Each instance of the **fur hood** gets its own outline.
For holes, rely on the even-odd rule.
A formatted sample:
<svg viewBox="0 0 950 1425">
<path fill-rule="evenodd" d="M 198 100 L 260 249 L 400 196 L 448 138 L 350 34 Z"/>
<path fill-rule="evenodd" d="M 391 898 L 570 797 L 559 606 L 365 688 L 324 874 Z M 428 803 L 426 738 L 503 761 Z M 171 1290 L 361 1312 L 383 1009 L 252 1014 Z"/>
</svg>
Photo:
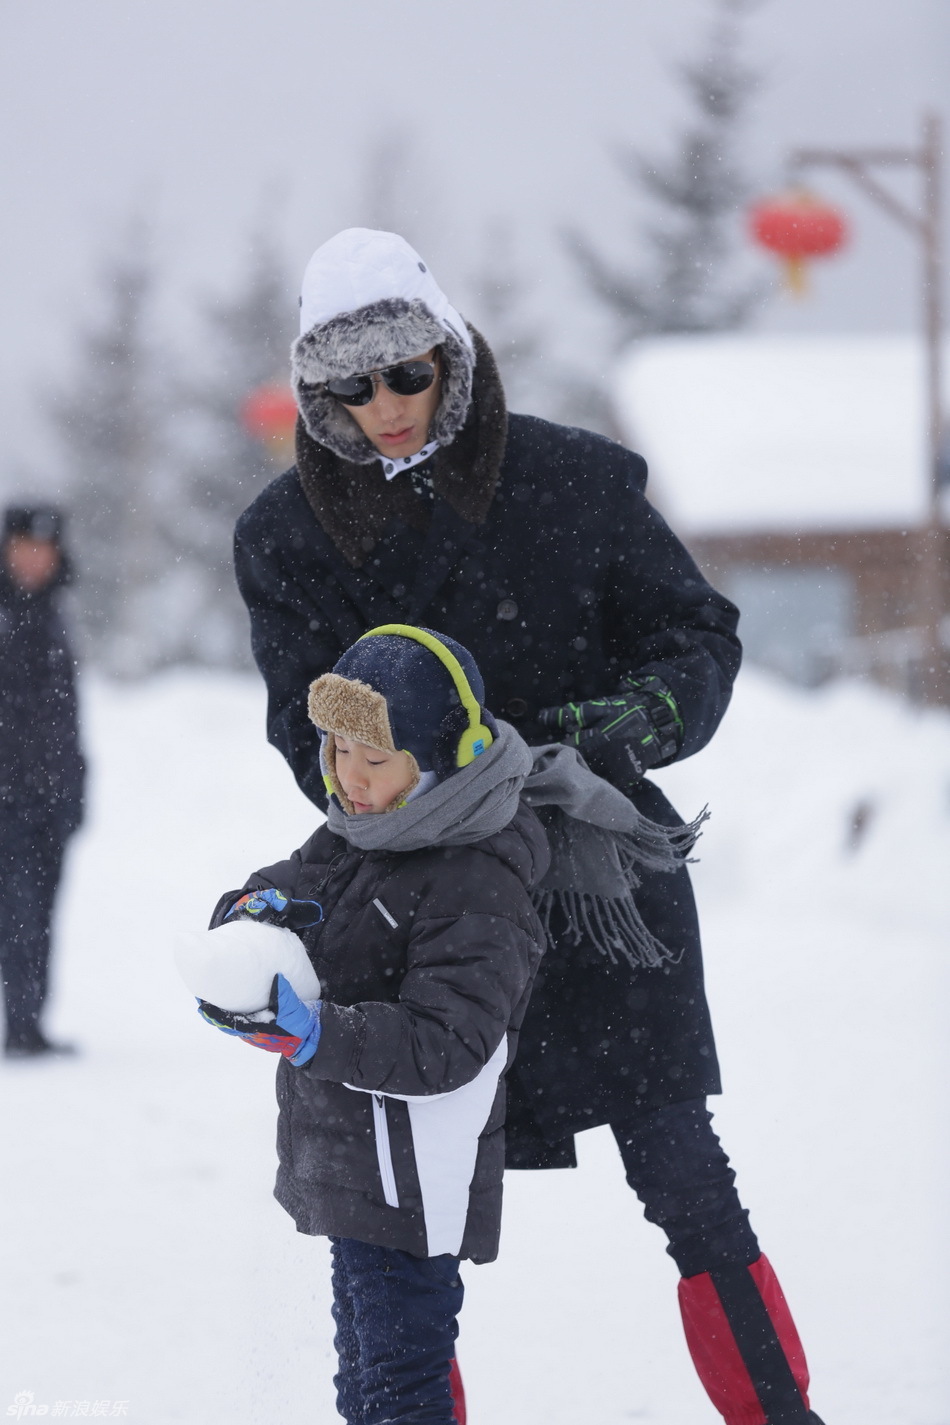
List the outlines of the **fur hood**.
<svg viewBox="0 0 950 1425">
<path fill-rule="evenodd" d="M 291 350 L 292 384 L 304 424 L 311 438 L 351 463 L 370 464 L 380 455 L 349 415 L 323 388 L 327 380 L 384 368 L 439 346 L 443 354 L 442 395 L 429 435 L 443 445 L 451 442 L 464 423 L 470 405 L 475 354 L 471 334 L 416 251 L 399 235 L 366 229 L 347 229 L 316 250 L 304 274 L 300 302 L 300 335 Z"/>
</svg>

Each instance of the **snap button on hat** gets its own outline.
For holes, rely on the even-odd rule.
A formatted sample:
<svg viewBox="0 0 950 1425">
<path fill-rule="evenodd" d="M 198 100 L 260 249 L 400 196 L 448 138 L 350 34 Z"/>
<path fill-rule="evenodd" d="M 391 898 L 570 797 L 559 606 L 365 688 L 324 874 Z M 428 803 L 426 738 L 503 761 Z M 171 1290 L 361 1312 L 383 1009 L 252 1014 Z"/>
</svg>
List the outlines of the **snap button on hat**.
<svg viewBox="0 0 950 1425">
<path fill-rule="evenodd" d="M 505 598 L 498 603 L 496 613 L 497 618 L 504 621 L 511 621 L 517 617 L 519 611 L 517 603 L 513 599 Z"/>
<path fill-rule="evenodd" d="M 520 719 L 524 717 L 528 710 L 528 705 L 525 699 L 516 697 L 509 700 L 506 706 L 506 711 L 512 719 Z"/>
</svg>

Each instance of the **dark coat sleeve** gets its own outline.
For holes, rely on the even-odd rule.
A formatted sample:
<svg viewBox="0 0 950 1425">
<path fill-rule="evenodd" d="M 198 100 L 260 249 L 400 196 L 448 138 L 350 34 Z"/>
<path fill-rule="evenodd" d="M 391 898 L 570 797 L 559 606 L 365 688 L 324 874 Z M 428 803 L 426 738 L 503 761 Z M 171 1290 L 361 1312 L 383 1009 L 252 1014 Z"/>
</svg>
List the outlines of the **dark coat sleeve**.
<svg viewBox="0 0 950 1425">
<path fill-rule="evenodd" d="M 625 466 L 618 505 L 614 513 L 612 545 L 604 612 L 609 650 L 623 671 L 638 676 L 656 675 L 668 686 L 676 702 L 684 726 L 679 757 L 697 752 L 709 741 L 726 711 L 742 653 L 737 635 L 738 609 L 705 580 L 689 553 L 645 497 L 647 466 L 640 456 L 616 449 Z"/>
<path fill-rule="evenodd" d="M 408 968 L 395 1003 L 365 1002 L 348 1007 L 330 1003 L 324 1004 L 319 1051 L 307 1068 L 312 1075 L 362 1089 L 409 1096 L 448 1093 L 472 1081 L 498 1047 L 528 990 L 541 950 L 529 930 L 503 915 L 471 912 L 454 918 L 430 917 L 424 912 L 416 918 L 408 951 Z"/>
<path fill-rule="evenodd" d="M 286 530 L 280 539 L 272 528 L 275 513 L 255 504 L 243 515 L 236 528 L 234 553 L 237 584 L 249 612 L 252 652 L 268 691 L 267 738 L 288 762 L 302 791 L 323 810 L 328 804 L 315 752 L 316 733 L 305 711 L 309 682 L 332 668 L 349 644 L 364 631 L 354 613 L 352 638 L 345 643 L 338 637 L 339 611 L 331 622 L 324 607 L 324 596 L 340 598 L 340 593 L 321 584 L 326 572 L 312 547 L 307 550 L 313 576 L 306 587 L 290 568 L 282 545 L 293 537 Z"/>
</svg>

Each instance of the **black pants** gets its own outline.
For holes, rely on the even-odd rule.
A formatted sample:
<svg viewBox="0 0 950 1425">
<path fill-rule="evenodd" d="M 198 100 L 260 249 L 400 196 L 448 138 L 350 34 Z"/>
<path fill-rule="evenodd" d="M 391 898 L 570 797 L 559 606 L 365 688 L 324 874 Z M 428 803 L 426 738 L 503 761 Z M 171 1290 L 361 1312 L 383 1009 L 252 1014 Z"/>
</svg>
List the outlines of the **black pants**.
<svg viewBox="0 0 950 1425">
<path fill-rule="evenodd" d="M 625 1166 L 627 1181 L 642 1202 L 646 1219 L 662 1228 L 669 1240 L 668 1250 L 683 1276 L 688 1277 L 726 1265 L 749 1266 L 759 1255 L 759 1245 L 735 1189 L 735 1175 L 711 1125 L 712 1116 L 702 1098 L 632 1115 L 629 1119 L 611 1124 Z"/>
<path fill-rule="evenodd" d="M 47 995 L 53 907 L 62 869 L 65 839 L 57 824 L 46 819 L 6 819 L 0 828 L 0 964 L 6 1020 L 5 1046 L 9 1048 L 30 1048 L 41 1038 L 39 1023 Z"/>
</svg>

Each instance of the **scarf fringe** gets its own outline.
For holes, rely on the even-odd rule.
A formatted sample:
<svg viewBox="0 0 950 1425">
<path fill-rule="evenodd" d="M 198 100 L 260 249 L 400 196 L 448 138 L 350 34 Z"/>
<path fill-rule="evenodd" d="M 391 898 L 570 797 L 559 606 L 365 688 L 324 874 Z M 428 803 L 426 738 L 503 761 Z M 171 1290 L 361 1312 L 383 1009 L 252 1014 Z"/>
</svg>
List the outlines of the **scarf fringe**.
<svg viewBox="0 0 950 1425">
<path fill-rule="evenodd" d="M 650 968 L 679 963 L 685 951 L 665 946 L 645 925 L 634 896 L 644 870 L 668 873 L 687 863 L 710 813 L 705 807 L 695 819 L 683 826 L 670 828 L 644 818 L 633 833 L 604 833 L 616 850 L 626 893 L 618 897 L 597 895 L 565 887 L 534 890 L 531 897 L 552 950 L 560 936 L 553 931 L 551 922 L 556 909 L 567 926 L 567 938 L 576 946 L 586 940 L 616 966 L 622 957 L 632 968 Z"/>
<path fill-rule="evenodd" d="M 631 888 L 639 884 L 638 868 L 666 872 L 675 871 L 680 865 L 691 863 L 690 854 L 702 834 L 702 827 L 711 817 L 707 806 L 690 822 L 678 827 L 667 827 L 644 818 L 634 832 L 616 834 L 614 838 L 623 872 Z"/>
<path fill-rule="evenodd" d="M 683 949 L 674 950 L 666 946 L 652 934 L 643 921 L 632 897 L 614 900 L 570 890 L 534 891 L 532 899 L 550 947 L 554 949 L 559 939 L 551 925 L 554 912 L 559 911 L 567 926 L 567 937 L 575 947 L 585 941 L 590 943 L 614 965 L 619 965 L 621 956 L 632 968 L 656 968 L 665 964 L 677 964 L 682 957 Z"/>
</svg>

